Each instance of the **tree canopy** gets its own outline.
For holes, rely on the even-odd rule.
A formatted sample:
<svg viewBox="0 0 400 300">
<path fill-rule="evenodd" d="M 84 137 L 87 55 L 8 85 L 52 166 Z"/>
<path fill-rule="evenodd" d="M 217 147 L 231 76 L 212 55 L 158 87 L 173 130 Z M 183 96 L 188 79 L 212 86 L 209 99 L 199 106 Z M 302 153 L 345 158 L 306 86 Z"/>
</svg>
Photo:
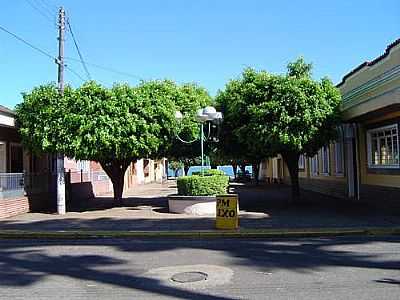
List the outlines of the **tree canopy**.
<svg viewBox="0 0 400 300">
<path fill-rule="evenodd" d="M 130 163 L 142 158 L 159 158 L 173 151 L 175 135 L 180 128 L 175 118 L 175 110 L 181 110 L 187 112 L 191 115 L 195 113 L 186 98 L 190 90 L 196 88 L 192 85 L 178 86 L 170 80 L 141 82 L 138 86 L 131 87 L 125 84 L 118 84 L 110 88 L 104 87 L 95 82 L 88 82 L 76 89 L 69 87 L 65 88 L 64 96 L 60 96 L 55 85 L 51 84 L 40 86 L 27 93 L 23 94 L 24 101 L 17 108 L 17 118 L 22 139 L 25 146 L 35 152 L 60 153 L 72 158 L 83 160 L 91 160 L 99 162 L 112 181 L 114 188 L 114 198 L 121 202 L 123 187 L 123 178 L 126 170 Z M 205 95 L 199 102 L 209 101 Z M 199 92 L 192 97 L 198 97 Z"/>
<path fill-rule="evenodd" d="M 325 78 L 319 81 L 313 80 L 311 76 L 311 64 L 307 64 L 302 58 L 288 64 L 287 75 L 276 75 L 248 68 L 244 70 L 240 78 L 230 81 L 222 92 L 218 94 L 217 101 L 224 107 L 225 117 L 225 125 L 230 127 L 232 147 L 227 147 L 227 154 L 237 155 L 237 149 L 229 150 L 229 149 L 239 146 L 239 152 L 245 150 L 244 157 L 252 157 L 259 154 L 265 157 L 271 156 L 279 153 L 283 156 L 291 176 L 293 191 L 293 198 L 297 199 L 299 194 L 298 177 L 298 161 L 300 154 L 312 155 L 336 137 L 336 127 L 340 122 L 340 108 L 341 98 L 339 92 L 329 79 Z"/>
</svg>

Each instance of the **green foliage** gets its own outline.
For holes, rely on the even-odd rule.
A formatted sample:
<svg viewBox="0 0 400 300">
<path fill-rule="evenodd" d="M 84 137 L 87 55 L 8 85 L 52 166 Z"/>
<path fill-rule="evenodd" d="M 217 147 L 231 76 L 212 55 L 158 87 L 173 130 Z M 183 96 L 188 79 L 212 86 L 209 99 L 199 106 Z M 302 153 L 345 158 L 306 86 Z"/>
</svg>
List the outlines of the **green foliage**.
<svg viewBox="0 0 400 300">
<path fill-rule="evenodd" d="M 205 89 L 195 84 L 183 84 L 177 91 L 177 96 L 175 100 L 176 108 L 183 114 L 183 119 L 178 124 L 177 130 L 178 130 L 180 138 L 191 143 L 185 143 L 177 138 L 174 139 L 173 146 L 167 154 L 167 157 L 174 160 L 180 160 L 184 162 L 186 166 L 194 165 L 194 161 L 200 154 L 200 126 L 196 119 L 197 110 L 206 107 L 212 103 L 211 97 Z"/>
<path fill-rule="evenodd" d="M 225 175 L 225 173 L 223 171 L 215 169 L 205 169 L 203 170 L 203 174 L 204 176 L 219 175 Z M 192 172 L 192 175 L 201 175 L 201 171 L 194 171 L 196 172 Z"/>
<path fill-rule="evenodd" d="M 243 73 L 243 78 L 229 81 L 226 85 L 224 90 L 218 92 L 216 99 L 217 107 L 223 113 L 224 117 L 221 130 L 221 137 L 218 149 L 214 154 L 218 161 L 224 161 L 227 163 L 232 163 L 237 165 L 258 163 L 270 155 L 269 149 L 260 144 L 255 141 L 251 131 L 251 128 L 247 126 L 251 116 L 249 115 L 248 106 L 256 100 L 245 96 L 249 93 L 250 88 L 256 89 L 256 84 L 260 85 L 257 81 L 251 82 L 256 77 L 255 71 L 251 69 L 245 69 Z"/>
<path fill-rule="evenodd" d="M 252 161 L 260 155 L 267 157 L 281 153 L 288 166 L 292 178 L 297 175 L 297 163 L 299 155 L 303 153 L 312 156 L 320 148 L 336 138 L 336 127 L 341 121 L 340 105 L 341 101 L 340 93 L 330 80 L 325 78 L 319 81 L 313 80 L 310 75 L 312 66 L 301 58 L 288 65 L 288 71 L 286 75 L 276 75 L 248 68 L 244 70 L 240 78 L 230 81 L 218 95 L 217 100 L 225 115 L 223 152 L 228 156 L 238 157 Z"/>
<path fill-rule="evenodd" d="M 208 175 L 220 175 L 225 176 L 225 174 L 222 170 L 214 169 L 208 169 L 206 173 Z"/>
<path fill-rule="evenodd" d="M 299 78 L 304 77 L 311 77 L 312 64 L 306 63 L 303 57 L 299 57 L 296 61 L 292 62 L 289 63 L 287 67 L 288 70 L 287 75 L 290 76 Z"/>
<path fill-rule="evenodd" d="M 70 88 L 66 89 L 64 97 L 59 96 L 54 85 L 41 86 L 24 95 L 24 102 L 17 106 L 17 118 L 23 142 L 28 148 L 39 152 L 60 153 L 72 158 L 99 161 L 124 160 L 132 160 L 144 157 L 158 157 L 160 153 L 170 146 L 176 127 L 176 121 L 174 117 L 175 107 L 173 95 L 177 87 L 172 82 L 166 81 L 142 82 L 138 87 L 131 87 L 127 85 L 116 85 L 108 89 L 94 82 L 89 82 L 74 90 Z"/>
<path fill-rule="evenodd" d="M 180 177 L 177 180 L 178 194 L 188 196 L 208 196 L 222 194 L 226 194 L 229 183 L 229 177 L 222 175 L 215 175 L 205 176 L 194 175 L 190 176 L 186 176 Z"/>
<path fill-rule="evenodd" d="M 181 107 L 187 86 L 179 86 L 169 80 L 141 82 L 138 86 L 131 87 L 125 84 L 118 84 L 110 88 L 106 88 L 92 81 L 84 84 L 76 89 L 66 87 L 64 96 L 60 96 L 55 85 L 51 84 L 37 87 L 30 92 L 23 94 L 24 101 L 16 107 L 18 125 L 25 147 L 35 152 L 60 153 L 72 158 L 83 160 L 99 161 L 113 183 L 115 199 L 121 199 L 122 195 L 124 173 L 131 162 L 141 158 L 159 158 L 170 152 L 178 129 L 178 124 L 175 118 L 175 111 Z M 192 108 L 186 108 L 193 116 Z"/>
<path fill-rule="evenodd" d="M 169 161 L 168 164 L 169 168 L 174 171 L 181 169 L 184 167 L 184 163 L 181 161 Z"/>
<path fill-rule="evenodd" d="M 340 93 L 328 78 L 317 81 L 310 79 L 311 65 L 305 63 L 302 58 L 288 65 L 288 76 L 270 74 L 265 71 L 258 71 L 248 68 L 243 71 L 241 78 L 229 82 L 226 86 L 225 90 L 219 93 L 217 100 L 223 108 L 225 113 L 225 126 L 229 126 L 232 133 L 233 144 L 247 145 L 245 153 L 253 154 L 259 152 L 272 155 L 278 153 L 293 151 L 313 155 L 319 148 L 335 138 L 336 134 L 335 126 L 340 123 L 340 108 L 341 100 Z"/>
</svg>

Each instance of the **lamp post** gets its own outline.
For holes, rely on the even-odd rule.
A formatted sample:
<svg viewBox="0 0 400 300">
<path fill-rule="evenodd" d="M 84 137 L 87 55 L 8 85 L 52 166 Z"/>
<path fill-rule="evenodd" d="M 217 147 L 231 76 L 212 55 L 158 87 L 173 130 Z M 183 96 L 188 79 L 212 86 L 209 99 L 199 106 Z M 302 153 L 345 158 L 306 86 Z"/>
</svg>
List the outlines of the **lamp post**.
<svg viewBox="0 0 400 300">
<path fill-rule="evenodd" d="M 217 112 L 215 108 L 211 106 L 206 107 L 198 110 L 196 116 L 196 120 L 200 123 L 201 131 L 201 137 L 200 135 L 201 143 L 201 170 L 202 176 L 204 173 L 204 125 L 207 121 L 216 123 L 222 121 L 223 117 L 221 112 Z M 176 119 L 180 121 L 183 117 L 182 113 L 178 111 L 176 111 L 175 116 Z"/>
</svg>

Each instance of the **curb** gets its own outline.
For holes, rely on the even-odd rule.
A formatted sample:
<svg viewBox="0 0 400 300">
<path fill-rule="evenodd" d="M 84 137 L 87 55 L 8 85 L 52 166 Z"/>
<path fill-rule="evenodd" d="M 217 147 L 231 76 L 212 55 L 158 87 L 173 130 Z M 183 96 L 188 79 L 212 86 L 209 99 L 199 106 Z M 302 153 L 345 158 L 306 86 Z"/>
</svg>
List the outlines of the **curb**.
<svg viewBox="0 0 400 300">
<path fill-rule="evenodd" d="M 0 230 L 0 239 L 91 239 L 114 238 L 186 238 L 190 239 L 203 238 L 296 238 L 319 237 L 352 236 L 377 236 L 400 235 L 400 227 L 380 228 L 366 227 L 364 228 L 320 228 L 298 229 L 251 229 L 227 230 L 187 231 L 88 231 L 84 230 L 78 231 L 34 231 L 12 230 Z"/>
</svg>

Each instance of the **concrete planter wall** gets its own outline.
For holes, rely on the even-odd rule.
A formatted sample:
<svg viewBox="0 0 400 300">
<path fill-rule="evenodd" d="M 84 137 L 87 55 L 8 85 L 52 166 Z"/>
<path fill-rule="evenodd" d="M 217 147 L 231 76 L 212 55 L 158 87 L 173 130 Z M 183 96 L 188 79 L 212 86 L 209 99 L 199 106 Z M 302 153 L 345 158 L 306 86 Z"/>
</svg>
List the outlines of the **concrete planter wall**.
<svg viewBox="0 0 400 300">
<path fill-rule="evenodd" d="M 216 217 L 216 196 L 185 196 L 173 195 L 168 197 L 169 212 L 182 213 L 200 216 L 211 216 Z"/>
</svg>

